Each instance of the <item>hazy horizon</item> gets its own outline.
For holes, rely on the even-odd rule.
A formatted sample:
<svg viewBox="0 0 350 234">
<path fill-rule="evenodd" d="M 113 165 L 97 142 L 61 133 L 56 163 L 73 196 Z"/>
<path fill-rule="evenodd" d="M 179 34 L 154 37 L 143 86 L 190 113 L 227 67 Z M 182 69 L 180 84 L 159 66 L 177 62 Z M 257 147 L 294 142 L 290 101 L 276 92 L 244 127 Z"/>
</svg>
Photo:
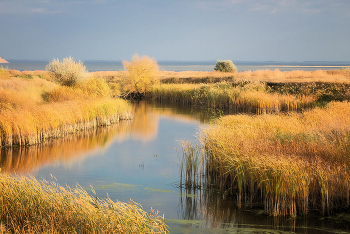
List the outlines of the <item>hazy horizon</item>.
<svg viewBox="0 0 350 234">
<path fill-rule="evenodd" d="M 350 0 L 325 1 L 321 0 L 231 0 L 177 0 L 173 1 L 151 0 L 118 1 L 114 0 L 59 0 L 0 0 L 0 57 L 9 60 L 17 59 L 44 60 L 61 59 L 70 56 L 77 60 L 130 60 L 135 53 L 152 57 L 159 61 L 206 61 L 222 60 L 245 61 L 350 61 Z"/>
</svg>

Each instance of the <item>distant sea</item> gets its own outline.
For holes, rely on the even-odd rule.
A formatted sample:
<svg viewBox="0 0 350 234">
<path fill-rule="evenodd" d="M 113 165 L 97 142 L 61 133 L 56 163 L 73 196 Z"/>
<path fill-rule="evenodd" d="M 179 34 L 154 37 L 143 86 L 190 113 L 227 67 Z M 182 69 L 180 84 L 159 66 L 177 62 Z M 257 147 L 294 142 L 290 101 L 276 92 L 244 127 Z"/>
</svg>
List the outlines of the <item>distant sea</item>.
<svg viewBox="0 0 350 234">
<path fill-rule="evenodd" d="M 287 62 L 273 61 L 250 62 L 248 61 L 233 61 L 239 71 L 248 71 L 263 70 L 267 69 L 272 70 L 278 69 L 282 71 L 301 70 L 307 71 L 320 70 L 336 70 L 350 66 L 350 62 L 318 61 Z M 169 71 L 213 71 L 216 61 L 158 61 L 158 63 L 160 70 Z M 0 66 L 13 70 L 25 71 L 44 70 L 49 61 L 23 60 L 7 60 L 10 62 L 6 64 L 0 64 Z M 95 61 L 89 60 L 83 62 L 89 72 L 102 71 L 116 71 L 123 70 L 122 61 Z"/>
</svg>

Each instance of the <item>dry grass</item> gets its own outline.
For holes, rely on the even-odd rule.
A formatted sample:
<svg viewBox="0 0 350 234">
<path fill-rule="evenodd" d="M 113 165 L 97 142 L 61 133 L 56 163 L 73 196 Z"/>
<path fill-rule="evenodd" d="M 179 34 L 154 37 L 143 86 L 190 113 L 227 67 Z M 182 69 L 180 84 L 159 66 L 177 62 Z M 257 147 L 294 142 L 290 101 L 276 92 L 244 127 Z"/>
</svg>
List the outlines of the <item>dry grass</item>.
<svg viewBox="0 0 350 234">
<path fill-rule="evenodd" d="M 169 101 L 182 103 L 186 105 L 203 105 L 214 108 L 233 109 L 240 111 L 248 111 L 260 113 L 263 112 L 276 112 L 288 110 L 302 110 L 302 109 L 314 106 L 316 99 L 311 96 L 299 96 L 286 94 L 270 93 L 265 84 L 258 82 L 250 82 L 242 81 L 237 83 L 228 83 L 224 82 L 216 84 L 163 84 L 154 87 L 151 93 L 151 97 L 160 100 L 169 100 Z"/>
<path fill-rule="evenodd" d="M 74 189 L 60 186 L 54 182 L 38 181 L 33 177 L 12 176 L 2 173 L 0 176 L 0 217 L 2 233 L 168 233 L 167 228 L 162 217 L 158 216 L 158 212 L 153 211 L 149 214 L 142 210 L 141 206 L 131 200 L 129 203 L 115 202 L 108 198 L 102 199 L 90 195 L 79 186 Z"/>
<path fill-rule="evenodd" d="M 91 78 L 83 82 L 79 82 L 72 87 L 64 86 L 60 86 L 56 89 L 46 93 L 44 96 L 44 99 L 49 102 L 59 102 L 73 100 L 84 100 L 88 99 L 107 98 L 111 96 L 111 90 L 107 83 L 102 79 L 97 79 Z"/>
<path fill-rule="evenodd" d="M 281 71 L 277 69 L 273 70 L 274 71 L 268 69 L 262 70 L 240 72 L 230 73 L 226 73 L 214 71 L 183 71 L 179 72 L 171 71 L 159 71 L 158 76 L 161 81 L 169 79 L 177 80 L 182 84 L 181 79 L 191 78 L 195 82 L 196 78 L 200 79 L 207 78 L 219 79 L 228 78 L 233 78 L 237 80 L 248 80 L 264 82 L 278 82 L 282 83 L 287 82 L 343 82 L 350 83 L 350 73 L 348 68 L 338 70 L 327 70 L 305 71 L 298 70 L 290 71 Z M 97 72 L 90 72 L 89 75 L 93 77 L 106 79 L 107 82 L 118 82 L 128 76 L 128 71 L 99 71 Z M 34 77 L 37 76 L 45 77 L 49 76 L 50 72 L 44 71 L 25 71 L 21 72 L 13 70 L 7 70 L 13 75 L 23 76 L 25 75 Z"/>
<path fill-rule="evenodd" d="M 29 145 L 43 142 L 46 139 L 52 137 L 61 137 L 74 132 L 85 129 L 108 125 L 119 121 L 119 119 L 131 118 L 131 106 L 126 102 L 120 99 L 114 99 L 110 98 L 111 92 L 106 82 L 100 79 L 91 79 L 85 82 L 78 83 L 73 87 L 63 87 L 41 78 L 8 77 L 0 79 L 0 146 L 25 145 Z"/>
<path fill-rule="evenodd" d="M 62 137 L 77 131 L 109 125 L 117 122 L 121 119 L 125 119 L 130 118 L 130 105 L 124 101 L 119 99 L 115 100 L 111 99 L 96 99 L 98 100 L 72 101 L 57 103 L 38 105 L 31 108 L 27 108 L 18 110 L 1 110 L 0 115 L 0 120 L 1 142 L 0 146 L 25 145 L 30 145 L 40 143 L 49 138 L 53 138 Z"/>
<path fill-rule="evenodd" d="M 236 115 L 223 117 L 217 121 L 216 125 L 202 131 L 201 141 L 205 154 L 207 183 L 219 186 L 227 194 L 235 194 L 239 207 L 253 207 L 257 205 L 263 205 L 267 214 L 278 215 L 289 215 L 306 214 L 310 211 L 317 210 L 324 214 L 329 214 L 336 211 L 350 209 L 350 163 L 349 159 L 350 151 L 350 102 L 331 102 L 324 109 L 318 108 L 300 114 L 294 113 L 282 115 L 262 115 L 258 116 Z"/>
<path fill-rule="evenodd" d="M 242 72 L 237 72 L 233 74 L 228 73 L 216 72 L 209 72 L 187 71 L 180 72 L 166 71 L 161 71 L 159 76 L 161 80 L 174 78 L 180 80 L 184 78 L 194 78 L 192 79 L 209 77 L 212 78 L 222 78 L 233 77 L 237 80 L 245 80 L 265 82 L 327 82 L 350 82 L 350 73 L 348 69 L 340 70 L 330 70 L 302 71 L 298 70 L 292 71 L 281 71 L 277 69 L 272 71 L 267 69 L 265 70 L 248 71 Z"/>
</svg>

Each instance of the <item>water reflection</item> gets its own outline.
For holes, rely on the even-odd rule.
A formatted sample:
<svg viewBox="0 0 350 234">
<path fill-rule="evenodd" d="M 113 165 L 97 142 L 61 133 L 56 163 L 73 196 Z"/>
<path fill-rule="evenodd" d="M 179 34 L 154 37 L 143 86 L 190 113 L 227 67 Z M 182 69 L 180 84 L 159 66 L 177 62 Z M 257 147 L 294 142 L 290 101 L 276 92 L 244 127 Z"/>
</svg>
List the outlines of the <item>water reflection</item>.
<svg viewBox="0 0 350 234">
<path fill-rule="evenodd" d="M 288 217 L 274 217 L 263 214 L 263 206 L 260 211 L 257 209 L 251 210 L 247 207 L 245 209 L 238 209 L 235 198 L 224 196 L 216 190 L 210 189 L 180 188 L 179 210 L 178 212 L 180 219 L 187 220 L 203 220 L 203 222 L 191 223 L 182 226 L 179 230 L 186 233 L 186 228 L 198 228 L 205 232 L 211 233 L 208 229 L 215 229 L 217 233 L 224 233 L 228 232 L 239 233 L 244 232 L 272 233 L 271 229 L 275 230 L 279 233 L 307 233 L 311 234 L 322 233 L 346 233 L 350 231 L 349 214 L 342 214 L 326 217 L 310 213 L 308 216 L 301 216 L 295 219 Z"/>
<path fill-rule="evenodd" d="M 2 171 L 9 172 L 26 173 L 31 172 L 47 164 L 56 162 L 62 162 L 67 165 L 79 160 L 82 160 L 90 155 L 85 152 L 100 150 L 109 146 L 114 141 L 122 141 L 127 138 L 127 134 L 130 128 L 130 121 L 123 121 L 118 124 L 107 127 L 79 132 L 73 135 L 69 135 L 63 138 L 49 140 L 44 143 L 27 147 L 4 148 L 0 150 L 0 167 Z"/>
<path fill-rule="evenodd" d="M 172 108 L 159 104 L 152 104 L 144 101 L 133 103 L 134 120 L 130 121 L 121 121 L 120 123 L 107 127 L 79 132 L 73 135 L 69 135 L 63 138 L 49 140 L 42 144 L 25 147 L 0 148 L 0 165 L 1 171 L 23 173 L 29 173 L 38 169 L 46 164 L 55 163 L 63 163 L 66 167 L 77 161 L 82 160 L 90 155 L 96 155 L 96 151 L 101 150 L 105 150 L 111 145 L 116 142 L 120 143 L 125 141 L 132 140 L 139 141 L 146 143 L 156 139 L 158 133 L 159 119 L 162 115 L 177 121 L 186 122 L 198 122 L 198 118 L 205 122 L 205 116 L 198 110 L 187 108 Z"/>
</svg>

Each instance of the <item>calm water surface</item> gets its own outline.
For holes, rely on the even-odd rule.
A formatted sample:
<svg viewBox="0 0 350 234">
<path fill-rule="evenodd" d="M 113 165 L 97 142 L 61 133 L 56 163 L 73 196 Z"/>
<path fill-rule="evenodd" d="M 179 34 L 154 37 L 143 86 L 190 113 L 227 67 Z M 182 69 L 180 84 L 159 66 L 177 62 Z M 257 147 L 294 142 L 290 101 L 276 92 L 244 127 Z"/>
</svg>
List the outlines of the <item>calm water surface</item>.
<svg viewBox="0 0 350 234">
<path fill-rule="evenodd" d="M 278 69 L 282 71 L 302 70 L 306 71 L 321 70 L 338 70 L 344 67 L 350 66 L 350 62 L 331 62 L 333 61 L 325 62 L 307 62 L 303 61 L 299 62 L 283 62 L 275 61 L 271 62 L 267 61 L 264 62 L 234 61 L 238 71 L 248 71 L 263 70 L 267 69 L 272 70 Z M 160 70 L 171 71 L 213 71 L 216 63 L 216 61 L 205 61 L 199 62 L 193 61 L 189 62 L 173 61 L 159 61 L 158 63 Z M 11 63 L 5 64 L 0 64 L 0 66 L 7 67 L 11 69 L 22 71 L 29 70 L 45 70 L 46 65 L 48 65 L 49 61 L 16 60 L 7 60 Z M 124 70 L 123 66 L 121 61 L 89 61 L 83 61 L 83 62 L 89 72 L 102 71 L 115 71 Z"/>
<path fill-rule="evenodd" d="M 274 218 L 262 214 L 260 210 L 243 211 L 236 209 L 235 202 L 231 200 L 223 200 L 221 196 L 214 192 L 182 190 L 177 186 L 179 182 L 179 164 L 180 140 L 190 140 L 195 141 L 195 135 L 201 127 L 205 127 L 209 124 L 208 120 L 212 117 L 213 111 L 174 107 L 152 103 L 141 102 L 133 104 L 135 115 L 134 121 L 124 121 L 116 125 L 92 131 L 83 132 L 78 135 L 50 141 L 41 145 L 24 148 L 15 148 L 1 151 L 0 158 L 0 166 L 3 171 L 32 175 L 39 179 L 53 180 L 51 176 L 56 178 L 59 184 L 74 187 L 77 183 L 89 191 L 91 185 L 96 191 L 98 196 L 102 198 L 108 195 L 111 199 L 126 202 L 131 199 L 142 205 L 145 211 L 150 212 L 151 207 L 163 213 L 171 233 L 347 233 L 350 229 L 350 216 L 344 214 L 328 218 L 313 217 L 292 219 L 288 218 Z"/>
</svg>

